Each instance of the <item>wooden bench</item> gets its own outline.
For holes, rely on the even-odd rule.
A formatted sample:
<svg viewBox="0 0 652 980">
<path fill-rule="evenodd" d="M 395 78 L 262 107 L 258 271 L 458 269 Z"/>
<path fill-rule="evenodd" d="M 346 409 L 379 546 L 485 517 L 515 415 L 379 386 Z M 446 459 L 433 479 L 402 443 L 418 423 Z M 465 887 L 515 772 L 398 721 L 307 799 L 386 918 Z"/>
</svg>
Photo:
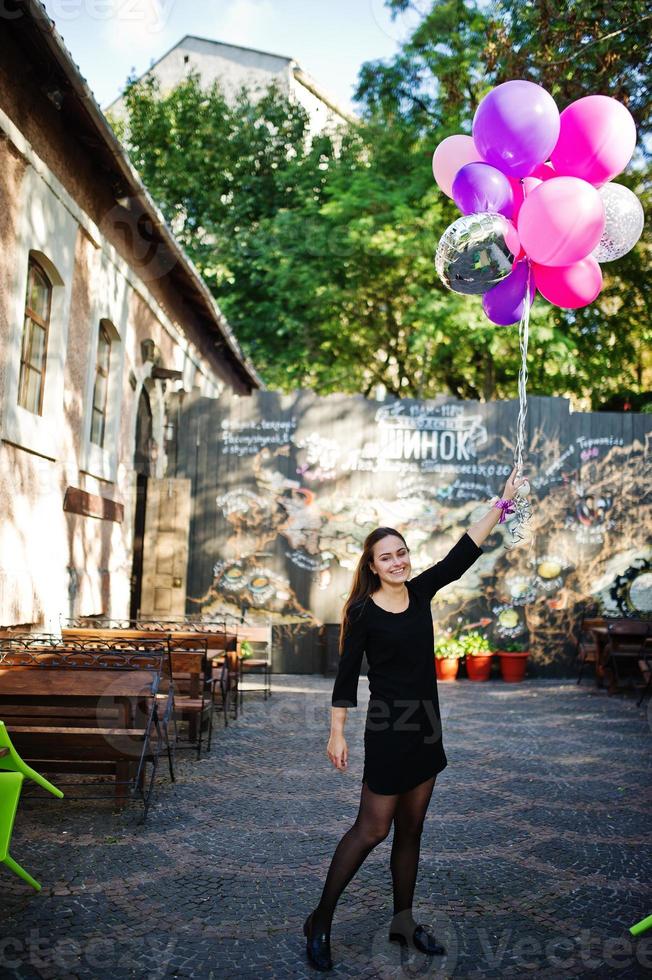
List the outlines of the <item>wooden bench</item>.
<svg viewBox="0 0 652 980">
<path fill-rule="evenodd" d="M 161 679 L 156 697 L 159 722 L 166 735 L 166 749 L 168 756 L 171 780 L 174 781 L 173 754 L 169 739 L 169 724 L 171 720 L 174 726 L 173 709 L 173 699 L 174 691 L 169 668 L 168 644 L 166 640 L 152 636 L 128 638 L 117 635 L 106 638 L 97 637 L 74 639 L 63 639 L 56 634 L 33 633 L 21 634 L 15 632 L 3 635 L 5 640 L 4 649 L 13 649 L 14 663 L 22 650 L 25 663 L 29 663 L 32 651 L 40 652 L 42 664 L 49 650 L 60 665 L 85 666 L 129 667 L 135 656 L 138 665 L 148 664 L 142 656 L 151 650 L 155 658 L 153 664 L 163 664 Z M 176 743 L 176 728 L 175 737 L 172 744 Z"/>
<path fill-rule="evenodd" d="M 0 643 L 0 711 L 18 751 L 37 768 L 58 772 L 112 775 L 115 783 L 115 804 L 123 807 L 130 795 L 139 795 L 144 805 L 143 821 L 147 815 L 161 750 L 167 747 L 171 778 L 174 779 L 168 732 L 161 722 L 161 703 L 158 696 L 167 651 L 161 648 L 140 653 L 133 651 L 77 650 L 62 645 L 27 647 L 3 639 Z M 146 765 L 152 765 L 149 780 L 146 786 Z"/>
<path fill-rule="evenodd" d="M 169 651 L 173 648 L 190 650 L 201 642 L 208 652 L 209 663 L 213 665 L 209 678 L 211 689 L 211 715 L 208 745 L 209 749 L 212 735 L 212 713 L 219 708 L 223 711 L 225 727 L 228 723 L 228 713 L 232 698 L 235 705 L 235 718 L 237 713 L 240 672 L 240 659 L 237 654 L 237 633 L 227 632 L 223 624 L 200 623 L 190 624 L 185 620 L 180 622 L 159 620 L 148 622 L 143 620 L 127 621 L 127 626 L 120 625 L 126 621 L 96 619 L 88 621 L 99 625 L 79 625 L 79 621 L 67 620 L 76 624 L 62 626 L 62 637 L 66 640 L 85 643 L 112 644 L 122 641 L 128 643 L 144 643 L 157 640 L 166 644 Z M 187 702 L 184 706 L 191 731 L 189 735 L 192 741 L 197 741 L 198 752 L 201 753 L 201 742 L 196 736 L 194 712 L 204 713 L 203 703 L 192 709 Z M 216 693 L 219 689 L 222 704 L 217 703 Z M 176 719 L 185 717 L 183 712 L 175 717 L 175 736 L 176 732 Z M 174 673 L 170 662 L 169 672 L 171 679 Z M 200 686 L 198 684 L 194 698 L 198 697 Z M 177 673 L 185 673 L 178 664 Z M 199 735 L 203 729 L 200 724 Z"/>
</svg>

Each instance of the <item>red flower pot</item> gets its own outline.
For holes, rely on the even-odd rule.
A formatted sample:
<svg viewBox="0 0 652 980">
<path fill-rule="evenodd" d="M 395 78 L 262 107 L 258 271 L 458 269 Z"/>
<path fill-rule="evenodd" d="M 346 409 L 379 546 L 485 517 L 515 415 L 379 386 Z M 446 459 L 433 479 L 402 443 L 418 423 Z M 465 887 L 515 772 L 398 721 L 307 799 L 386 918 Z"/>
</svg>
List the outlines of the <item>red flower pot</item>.
<svg viewBox="0 0 652 980">
<path fill-rule="evenodd" d="M 493 654 L 479 655 L 467 655 L 465 660 L 468 679 L 472 681 L 487 681 L 490 677 L 492 658 Z"/>
<path fill-rule="evenodd" d="M 439 681 L 454 681 L 457 676 L 459 665 L 459 658 L 455 657 L 447 658 L 443 658 L 435 657 L 436 672 L 436 676 Z"/>
<path fill-rule="evenodd" d="M 509 682 L 519 682 L 524 679 L 527 659 L 529 655 L 529 651 L 512 652 L 499 651 L 501 675 L 504 681 Z"/>
</svg>

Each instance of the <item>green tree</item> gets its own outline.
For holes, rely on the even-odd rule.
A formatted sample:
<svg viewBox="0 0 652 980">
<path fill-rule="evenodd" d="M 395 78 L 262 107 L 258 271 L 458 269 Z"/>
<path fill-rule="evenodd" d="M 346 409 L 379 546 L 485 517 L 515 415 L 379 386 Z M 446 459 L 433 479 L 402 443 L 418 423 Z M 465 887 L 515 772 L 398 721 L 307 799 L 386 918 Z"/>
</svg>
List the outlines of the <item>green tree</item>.
<svg viewBox="0 0 652 980">
<path fill-rule="evenodd" d="M 649 41 L 652 24 L 652 12 L 647 0 L 555 0 L 537 0 L 527 3 L 516 0 L 501 0 L 494 8 L 483 53 L 486 70 L 496 84 L 511 78 L 529 78 L 549 90 L 562 109 L 571 102 L 587 94 L 598 93 L 612 96 L 625 104 L 634 116 L 641 139 L 650 132 L 652 46 Z"/>
<path fill-rule="evenodd" d="M 278 286 L 278 253 L 298 246 L 311 250 L 312 215 L 318 210 L 333 150 L 330 138 L 309 139 L 307 114 L 272 85 L 259 101 L 252 100 L 243 88 L 234 100 L 227 100 L 218 84 L 204 90 L 197 75 L 193 74 L 164 96 L 154 78 L 128 84 L 125 94 L 126 117 L 113 123 L 134 164 L 181 243 L 201 273 L 267 383 L 284 386 L 301 377 L 301 367 L 309 358 L 312 341 L 302 320 L 293 322 Z M 288 237 L 291 231 L 289 216 L 298 211 L 304 218 L 298 243 Z"/>
<path fill-rule="evenodd" d="M 370 109 L 402 107 L 402 115 L 428 128 L 434 122 L 446 129 L 470 123 L 477 104 L 488 88 L 512 78 L 527 78 L 547 88 L 563 109 L 569 102 L 596 91 L 621 100 L 632 112 L 642 137 L 650 130 L 652 48 L 649 43 L 652 13 L 646 0 L 510 0 L 495 0 L 491 5 L 477 0 L 431 0 L 416 29 L 393 61 L 366 63 L 360 73 L 358 95 Z M 423 12 L 424 0 L 384 0 L 394 16 L 411 8 Z"/>
<path fill-rule="evenodd" d="M 274 87 L 255 101 L 243 90 L 235 100 L 227 100 L 217 85 L 203 91 L 195 75 L 164 96 L 152 81 L 127 86 L 127 119 L 116 126 L 138 170 L 218 301 L 267 384 L 285 391 L 304 386 L 322 393 L 337 391 L 369 393 L 380 383 L 397 396 L 432 397 L 442 393 L 483 400 L 516 397 L 520 355 L 516 328 L 496 328 L 484 317 L 479 300 L 446 291 L 435 273 L 433 259 L 438 237 L 459 213 L 432 181 L 430 159 L 435 145 L 450 132 L 469 131 L 475 107 L 488 88 L 507 77 L 530 77 L 551 87 L 560 105 L 596 88 L 588 74 L 600 48 L 616 46 L 611 62 L 621 98 L 632 74 L 627 100 L 638 119 L 646 112 L 644 69 L 629 48 L 641 42 L 629 28 L 604 41 L 571 0 L 555 5 L 556 16 L 546 19 L 547 3 L 531 3 L 519 19 L 516 2 L 490 6 L 457 0 L 437 0 L 394 60 L 363 66 L 358 94 L 363 118 L 334 142 L 326 136 L 310 138 L 307 114 Z M 606 285 L 599 302 L 574 313 L 554 309 L 539 298 L 533 310 L 528 368 L 530 392 L 574 396 L 595 408 L 620 390 L 644 391 L 650 380 L 650 298 L 642 286 L 649 245 L 643 243 L 621 261 L 605 267 Z M 563 22 L 562 8 L 575 17 L 572 30 L 590 46 L 559 78 L 548 62 Z M 646 200 L 650 198 L 645 160 L 625 179 Z M 560 58 L 574 52 L 564 41 Z M 398 11 L 408 0 L 389 0 Z M 596 18 L 600 4 L 588 4 Z"/>
<path fill-rule="evenodd" d="M 490 5 L 462 0 L 435 0 L 393 61 L 366 63 L 360 74 L 358 95 L 367 119 L 401 125 L 433 147 L 450 132 L 469 132 L 476 106 L 489 88 L 511 78 L 528 78 L 550 90 L 561 109 L 579 97 L 596 92 L 612 95 L 628 106 L 639 126 L 639 152 L 629 172 L 618 179 L 638 193 L 647 212 L 652 201 L 650 169 L 645 147 L 650 123 L 650 45 L 646 42 L 652 17 L 647 3 L 618 0 L 562 0 L 553 4 L 548 0 L 506 0 Z M 576 395 L 584 405 L 596 408 L 618 392 L 648 393 L 652 382 L 650 295 L 645 283 L 651 246 L 648 234 L 628 257 L 603 267 L 605 286 L 596 303 L 577 311 L 562 311 L 539 298 L 535 304 L 528 365 L 530 390 L 542 394 Z M 387 6 L 397 14 L 413 6 L 411 0 L 387 0 Z M 499 357 L 494 394 L 501 394 Z M 495 359 L 496 340 L 492 340 L 491 359 Z M 465 335 L 465 343 L 473 344 L 472 335 Z"/>
</svg>

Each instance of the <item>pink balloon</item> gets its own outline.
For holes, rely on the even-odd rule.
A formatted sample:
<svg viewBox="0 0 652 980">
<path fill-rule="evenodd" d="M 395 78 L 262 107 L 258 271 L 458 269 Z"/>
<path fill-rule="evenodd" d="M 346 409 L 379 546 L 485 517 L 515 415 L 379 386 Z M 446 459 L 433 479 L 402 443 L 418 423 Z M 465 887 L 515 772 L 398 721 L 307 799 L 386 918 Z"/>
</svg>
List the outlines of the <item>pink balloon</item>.
<svg viewBox="0 0 652 980">
<path fill-rule="evenodd" d="M 534 177 L 530 177 L 521 179 L 508 178 L 512 186 L 513 194 L 513 208 L 512 221 L 517 222 L 519 213 L 526 196 L 528 196 L 538 185 L 542 183 L 541 179 Z"/>
<path fill-rule="evenodd" d="M 565 266 L 576 262 L 588 255 L 596 246 L 601 238 L 605 222 L 604 207 L 597 189 L 580 178 L 563 176 L 543 182 L 528 194 L 520 209 L 517 226 L 522 246 L 530 259 L 542 265 L 555 266 Z"/>
<path fill-rule="evenodd" d="M 519 212 L 524 199 L 530 194 L 532 190 L 542 182 L 558 176 L 549 162 L 537 165 L 531 175 L 525 178 L 508 178 L 513 189 L 514 209 L 512 217 L 512 221 L 517 222 Z"/>
<path fill-rule="evenodd" d="M 569 175 L 581 178 L 596 186 L 600 186 L 622 172 L 631 159 L 636 143 L 636 129 L 633 117 L 622 103 L 613 98 L 602 95 L 590 95 L 571 103 L 561 114 L 561 125 L 559 138 L 550 158 L 558 174 Z"/>
<path fill-rule="evenodd" d="M 505 241 L 509 249 L 515 257 L 519 255 L 521 251 L 521 245 L 520 240 L 516 226 L 510 221 L 506 221 Z"/>
<path fill-rule="evenodd" d="M 590 304 L 596 299 L 602 289 L 603 279 L 600 265 L 592 255 L 588 256 L 573 264 L 553 267 L 532 263 L 535 284 L 540 293 L 551 303 L 565 309 L 576 309 Z"/>
<path fill-rule="evenodd" d="M 554 169 L 550 162 L 546 162 L 538 165 L 529 176 L 529 178 L 536 178 L 539 180 L 544 181 L 559 176 Z"/>
<path fill-rule="evenodd" d="M 474 162 L 483 162 L 474 144 L 472 137 L 464 135 L 453 135 L 444 139 L 437 147 L 434 152 L 432 162 L 433 175 L 439 187 L 448 197 L 452 198 L 452 184 L 459 169 L 469 163 Z"/>
<path fill-rule="evenodd" d="M 520 179 L 509 177 L 509 181 L 512 188 L 513 196 L 513 209 L 512 220 L 516 223 L 524 198 L 524 193 L 522 181 Z"/>
</svg>

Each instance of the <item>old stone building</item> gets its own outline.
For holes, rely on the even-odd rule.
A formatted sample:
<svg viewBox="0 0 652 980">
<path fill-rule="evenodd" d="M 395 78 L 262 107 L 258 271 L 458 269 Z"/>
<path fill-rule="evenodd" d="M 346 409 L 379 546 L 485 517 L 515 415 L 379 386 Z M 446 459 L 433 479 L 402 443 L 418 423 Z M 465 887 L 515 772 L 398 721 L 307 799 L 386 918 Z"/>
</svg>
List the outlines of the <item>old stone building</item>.
<svg viewBox="0 0 652 980">
<path fill-rule="evenodd" d="M 192 508 L 190 481 L 167 479 L 168 449 L 184 393 L 194 391 L 216 399 L 226 390 L 245 395 L 262 385 L 201 278 L 173 236 L 130 163 L 42 6 L 31 0 L 19 4 L 8 1 L 4 6 L 0 60 L 0 498 L 0 626 L 23 624 L 56 631 L 62 616 L 102 614 L 121 618 L 137 611 L 171 615 L 184 612 L 188 529 Z"/>
</svg>

